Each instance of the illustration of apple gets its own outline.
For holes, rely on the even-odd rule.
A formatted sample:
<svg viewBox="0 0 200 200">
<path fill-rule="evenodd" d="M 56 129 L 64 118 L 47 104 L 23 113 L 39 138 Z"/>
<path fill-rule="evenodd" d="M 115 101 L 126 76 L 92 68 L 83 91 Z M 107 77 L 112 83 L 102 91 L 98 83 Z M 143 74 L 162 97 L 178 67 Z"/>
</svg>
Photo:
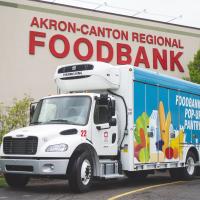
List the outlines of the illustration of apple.
<svg viewBox="0 0 200 200">
<path fill-rule="evenodd" d="M 173 157 L 174 151 L 173 153 L 173 148 L 169 147 L 167 147 L 165 151 L 165 155 L 167 159 L 172 159 Z"/>
</svg>

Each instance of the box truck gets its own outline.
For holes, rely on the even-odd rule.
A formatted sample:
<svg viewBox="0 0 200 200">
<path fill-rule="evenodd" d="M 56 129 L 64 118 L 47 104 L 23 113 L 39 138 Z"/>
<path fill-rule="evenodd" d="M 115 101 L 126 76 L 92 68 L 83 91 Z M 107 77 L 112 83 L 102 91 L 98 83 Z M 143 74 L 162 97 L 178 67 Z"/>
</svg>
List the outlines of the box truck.
<svg viewBox="0 0 200 200">
<path fill-rule="evenodd" d="M 31 121 L 29 126 L 12 131 L 4 136 L 0 154 L 0 170 L 8 184 L 13 187 L 21 187 L 26 185 L 31 177 L 36 176 L 60 177 L 68 179 L 70 188 L 76 192 L 84 192 L 89 190 L 93 180 L 120 178 L 126 176 L 135 180 L 146 176 L 156 170 L 168 170 L 173 178 L 190 178 L 194 176 L 199 167 L 200 147 L 200 86 L 189 82 L 128 65 L 116 66 L 101 62 L 90 62 L 58 66 L 54 78 L 60 94 L 42 98 L 35 106 L 31 105 Z"/>
</svg>

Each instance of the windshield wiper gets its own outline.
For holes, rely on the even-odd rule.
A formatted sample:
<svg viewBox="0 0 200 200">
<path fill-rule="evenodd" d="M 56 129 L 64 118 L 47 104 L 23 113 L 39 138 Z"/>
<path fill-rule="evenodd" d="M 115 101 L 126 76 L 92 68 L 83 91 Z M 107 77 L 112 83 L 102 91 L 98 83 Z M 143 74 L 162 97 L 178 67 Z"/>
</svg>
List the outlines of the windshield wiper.
<svg viewBox="0 0 200 200">
<path fill-rule="evenodd" d="M 34 121 L 36 122 L 31 122 L 30 125 L 34 125 L 41 124 L 43 122 Z"/>
<path fill-rule="evenodd" d="M 51 120 L 45 123 L 57 123 L 68 124 L 73 123 L 67 120 L 61 119 L 54 119 L 56 120 Z"/>
</svg>

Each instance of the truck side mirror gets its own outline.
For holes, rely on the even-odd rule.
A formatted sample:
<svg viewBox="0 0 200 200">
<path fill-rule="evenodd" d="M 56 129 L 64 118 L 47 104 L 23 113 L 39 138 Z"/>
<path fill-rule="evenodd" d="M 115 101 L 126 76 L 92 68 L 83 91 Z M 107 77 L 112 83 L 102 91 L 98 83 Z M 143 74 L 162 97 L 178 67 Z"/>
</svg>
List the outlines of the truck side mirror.
<svg viewBox="0 0 200 200">
<path fill-rule="evenodd" d="M 111 116 L 115 116 L 115 111 L 116 107 L 115 104 L 115 100 L 111 100 Z"/>
<path fill-rule="evenodd" d="M 109 122 L 109 125 L 112 126 L 116 126 L 117 125 L 117 121 L 116 118 L 111 118 Z"/>
<path fill-rule="evenodd" d="M 30 106 L 30 123 L 32 119 L 37 105 L 37 103 L 31 103 Z"/>
<path fill-rule="evenodd" d="M 108 105 L 108 94 L 100 94 L 99 103 L 103 105 Z"/>
</svg>

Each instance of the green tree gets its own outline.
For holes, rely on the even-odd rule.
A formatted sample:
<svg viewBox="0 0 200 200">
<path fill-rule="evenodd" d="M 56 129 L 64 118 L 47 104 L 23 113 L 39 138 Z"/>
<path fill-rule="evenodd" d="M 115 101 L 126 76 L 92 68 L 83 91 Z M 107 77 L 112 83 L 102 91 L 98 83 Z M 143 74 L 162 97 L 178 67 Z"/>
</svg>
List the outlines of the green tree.
<svg viewBox="0 0 200 200">
<path fill-rule="evenodd" d="M 3 134 L 4 135 L 10 131 L 18 128 L 26 126 L 29 120 L 29 108 L 31 101 L 30 97 L 27 97 L 27 96 L 20 100 L 14 99 L 13 101 L 13 105 L 9 107 L 4 106 L 4 105 L 2 102 L 0 105 L 0 119 L 1 123 L 0 134 L 0 144 L 2 141 Z"/>
<path fill-rule="evenodd" d="M 193 61 L 190 62 L 188 66 L 189 70 L 190 78 L 191 81 L 196 83 L 200 84 L 200 50 L 198 50 L 194 57 Z"/>
</svg>

